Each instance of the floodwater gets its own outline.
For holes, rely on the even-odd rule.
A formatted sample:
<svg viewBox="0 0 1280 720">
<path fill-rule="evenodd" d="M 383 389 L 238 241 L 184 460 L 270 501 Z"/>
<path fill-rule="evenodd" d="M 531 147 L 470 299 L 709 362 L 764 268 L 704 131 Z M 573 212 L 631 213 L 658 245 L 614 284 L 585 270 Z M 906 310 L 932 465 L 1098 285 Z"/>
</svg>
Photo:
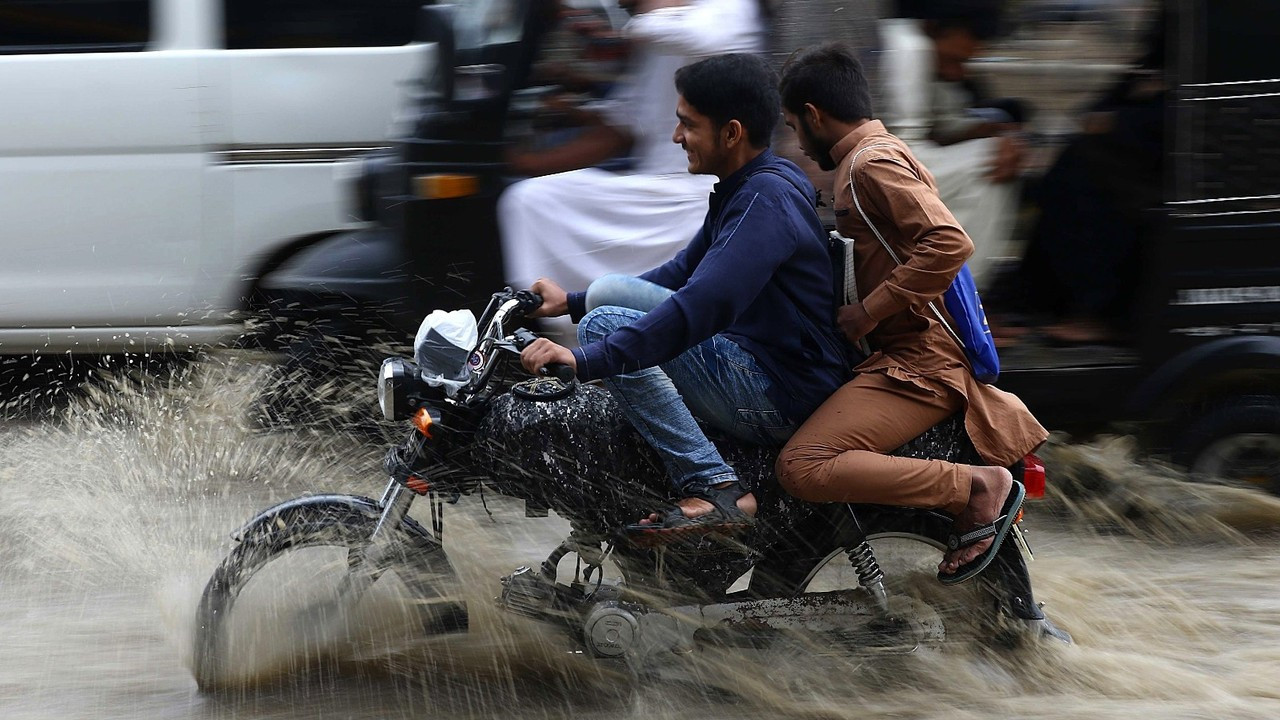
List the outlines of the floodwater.
<svg viewBox="0 0 1280 720">
<path fill-rule="evenodd" d="M 195 610 L 204 581 L 230 545 L 228 534 L 261 507 L 307 492 L 380 493 L 379 444 L 325 431 L 258 433 L 250 420 L 254 388 L 263 381 L 264 368 L 239 356 L 217 357 L 159 378 L 100 384 L 46 420 L 11 422 L 0 431 L 0 717 L 7 720 L 105 718 L 661 718 L 1280 718 L 1280 500 L 1249 490 L 1188 483 L 1170 470 L 1136 463 L 1124 439 L 1085 445 L 1056 444 L 1048 451 L 1051 497 L 1031 507 L 1027 523 L 1038 558 L 1031 566 L 1038 598 L 1052 618 L 1075 637 L 1075 646 L 1031 642 L 1012 650 L 988 640 L 960 614 L 950 620 L 955 639 L 942 647 L 889 658 L 823 656 L 820 663 L 799 653 L 772 665 L 746 654 L 685 662 L 664 681 L 624 693 L 624 680 L 567 651 L 554 631 L 491 609 L 499 575 L 543 557 L 565 529 L 560 520 L 525 519 L 517 502 L 470 496 L 446 511 L 446 547 L 467 583 L 474 625 L 470 635 L 427 641 L 398 621 L 393 599 L 355 621 L 339 665 L 275 667 L 261 655 L 246 655 L 240 672 L 259 681 L 215 694 L 200 694 L 189 670 Z M 265 644 L 288 647 L 288 636 L 278 633 Z"/>
</svg>

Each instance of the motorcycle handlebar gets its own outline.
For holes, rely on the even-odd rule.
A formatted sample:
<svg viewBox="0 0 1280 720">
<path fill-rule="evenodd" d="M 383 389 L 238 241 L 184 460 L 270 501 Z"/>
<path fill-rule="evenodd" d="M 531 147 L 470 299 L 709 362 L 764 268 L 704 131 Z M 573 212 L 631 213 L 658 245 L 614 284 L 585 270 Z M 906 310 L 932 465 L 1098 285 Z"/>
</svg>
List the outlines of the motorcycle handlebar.
<svg viewBox="0 0 1280 720">
<path fill-rule="evenodd" d="M 519 310 L 521 315 L 526 316 L 543 305 L 543 298 L 539 295 L 528 289 L 515 292 L 515 299 L 520 302 L 520 306 Z"/>
</svg>

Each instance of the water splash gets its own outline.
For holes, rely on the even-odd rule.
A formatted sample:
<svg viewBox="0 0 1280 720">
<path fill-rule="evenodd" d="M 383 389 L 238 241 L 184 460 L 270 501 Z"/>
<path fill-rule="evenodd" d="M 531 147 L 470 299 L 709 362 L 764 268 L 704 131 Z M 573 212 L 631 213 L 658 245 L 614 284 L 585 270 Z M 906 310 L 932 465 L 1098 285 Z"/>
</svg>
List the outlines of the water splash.
<svg viewBox="0 0 1280 720">
<path fill-rule="evenodd" d="M 7 641 L 0 658 L 0 714 L 6 718 L 85 717 L 463 717 L 828 718 L 1083 717 L 1280 717 L 1274 679 L 1280 671 L 1280 610 L 1273 593 L 1280 553 L 1268 532 L 1280 525 L 1275 499 L 1245 489 L 1188 483 L 1171 469 L 1138 461 L 1127 440 L 1106 440 L 1088 445 L 1055 444 L 1047 451 L 1052 497 L 1029 509 L 1037 596 L 1079 643 L 1071 648 L 1036 643 L 1010 650 L 992 640 L 999 630 L 974 622 L 943 648 L 888 658 L 802 652 L 772 659 L 732 650 L 688 659 L 631 690 L 632 678 L 569 653 L 555 629 L 499 613 L 491 604 L 497 577 L 519 564 L 535 563 L 567 529 L 559 520 L 523 519 L 519 502 L 489 496 L 492 519 L 472 497 L 450 509 L 445 538 L 473 612 L 473 634 L 433 641 L 417 637 L 396 622 L 396 597 L 371 609 L 379 621 L 354 634 L 342 664 L 288 667 L 273 683 L 202 698 L 186 670 L 196 601 L 209 572 L 230 545 L 225 534 L 265 505 L 308 491 L 378 493 L 380 444 L 330 425 L 262 433 L 254 422 L 259 387 L 272 381 L 270 366 L 244 354 L 217 355 L 158 374 L 115 373 L 96 381 L 56 417 L 4 427 L 0 469 L 0 629 Z M 948 592 L 925 578 L 919 590 L 944 599 Z"/>
</svg>

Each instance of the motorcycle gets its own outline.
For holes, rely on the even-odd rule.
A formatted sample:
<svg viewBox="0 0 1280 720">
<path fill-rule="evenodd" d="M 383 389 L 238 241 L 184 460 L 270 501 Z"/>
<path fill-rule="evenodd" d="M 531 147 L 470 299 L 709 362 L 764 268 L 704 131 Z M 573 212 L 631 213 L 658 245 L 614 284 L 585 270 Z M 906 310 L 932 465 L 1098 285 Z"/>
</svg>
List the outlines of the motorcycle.
<svg viewBox="0 0 1280 720">
<path fill-rule="evenodd" d="M 266 509 L 233 534 L 236 544 L 207 582 L 197 611 L 194 674 L 202 689 L 217 688 L 236 663 L 228 630 L 246 587 L 260 573 L 305 548 L 328 547 L 341 556 L 340 581 L 312 604 L 299 629 L 340 623 L 390 575 L 399 576 L 424 635 L 467 632 L 469 608 L 457 599 L 459 577 L 443 547 L 444 505 L 485 488 L 524 501 L 527 516 L 546 517 L 551 510 L 569 521 L 571 532 L 537 567 L 519 567 L 501 579 L 497 605 L 506 612 L 559 626 L 569 649 L 603 661 L 622 660 L 634 668 L 658 667 L 667 659 L 706 646 L 766 646 L 781 636 L 800 634 L 813 640 L 807 647 L 904 652 L 943 642 L 948 632 L 938 612 L 922 599 L 898 592 L 879 564 L 873 545 L 892 537 L 918 546 L 937 558 L 953 519 L 937 511 L 881 506 L 806 503 L 785 495 L 771 476 L 776 449 L 717 439 L 722 454 L 760 501 L 755 527 L 733 538 L 710 535 L 654 548 L 634 546 L 619 529 L 652 511 L 669 492 L 669 482 L 655 453 L 621 415 L 610 393 L 595 385 L 577 383 L 570 367 L 552 367 L 546 376 L 532 377 L 519 368 L 518 352 L 537 337 L 519 324 L 542 301 L 537 295 L 508 288 L 494 294 L 480 319 L 465 378 L 451 389 L 430 379 L 419 364 L 397 356 L 384 361 L 378 377 L 378 399 L 384 419 L 412 424 L 408 437 L 385 454 L 388 482 L 380 500 L 350 495 L 307 495 Z M 1023 634 L 1071 642 L 1034 601 L 1026 561 L 1030 552 L 1019 520 L 980 581 L 996 616 Z M 971 463 L 978 459 L 957 415 L 910 442 L 894 454 Z M 1010 470 L 1043 495 L 1043 465 L 1032 455 Z M 418 497 L 430 503 L 429 528 L 407 515 Z M 818 578 L 828 569 L 844 570 L 836 588 L 822 586 Z M 578 557 L 572 580 L 561 576 L 559 567 L 570 554 Z"/>
</svg>

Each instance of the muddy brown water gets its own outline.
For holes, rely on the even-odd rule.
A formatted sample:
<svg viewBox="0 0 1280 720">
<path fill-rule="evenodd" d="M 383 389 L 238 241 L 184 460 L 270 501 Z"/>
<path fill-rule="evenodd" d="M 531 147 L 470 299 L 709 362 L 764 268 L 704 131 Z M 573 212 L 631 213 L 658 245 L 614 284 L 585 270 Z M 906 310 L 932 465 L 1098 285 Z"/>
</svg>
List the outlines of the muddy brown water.
<svg viewBox="0 0 1280 720">
<path fill-rule="evenodd" d="M 426 641 L 399 620 L 393 598 L 353 624 L 339 665 L 281 668 L 261 652 L 244 657 L 241 669 L 254 683 L 209 696 L 198 692 L 189 670 L 195 607 L 208 574 L 231 545 L 227 534 L 261 507 L 306 492 L 380 493 L 379 445 L 327 431 L 255 433 L 247 418 L 264 367 L 241 356 L 215 358 L 161 380 L 101 384 L 51 419 L 8 423 L 0 432 L 0 714 L 5 720 L 104 718 L 811 718 L 1280 718 L 1280 500 L 1250 490 L 1189 483 L 1173 471 L 1137 462 L 1123 438 L 1078 445 L 1056 442 L 1048 451 L 1052 497 L 1031 507 L 1027 522 L 1038 557 L 1031 567 L 1038 598 L 1048 613 L 1077 639 L 1073 647 L 1034 643 L 1012 650 L 983 639 L 979 625 L 964 629 L 964 612 L 950 620 L 955 639 L 938 648 L 890 658 L 796 654 L 766 662 L 746 651 L 682 663 L 662 682 L 623 693 L 624 680 L 567 651 L 555 631 L 490 609 L 499 574 L 540 559 L 565 529 L 559 519 L 524 519 L 518 503 L 488 496 L 491 518 L 474 496 L 449 511 L 445 545 L 470 587 L 474 630 L 465 636 Z M 288 649 L 289 637 L 278 627 L 259 632 L 267 649 Z"/>
</svg>

